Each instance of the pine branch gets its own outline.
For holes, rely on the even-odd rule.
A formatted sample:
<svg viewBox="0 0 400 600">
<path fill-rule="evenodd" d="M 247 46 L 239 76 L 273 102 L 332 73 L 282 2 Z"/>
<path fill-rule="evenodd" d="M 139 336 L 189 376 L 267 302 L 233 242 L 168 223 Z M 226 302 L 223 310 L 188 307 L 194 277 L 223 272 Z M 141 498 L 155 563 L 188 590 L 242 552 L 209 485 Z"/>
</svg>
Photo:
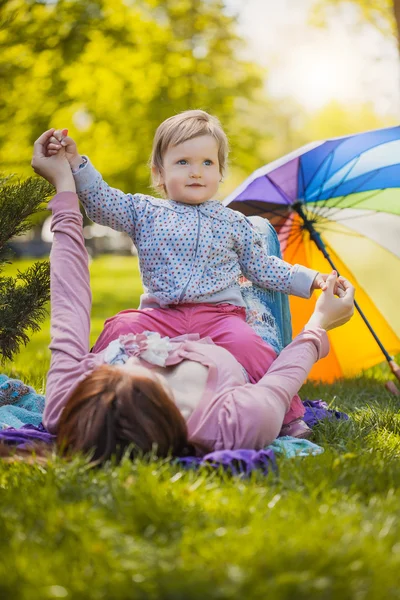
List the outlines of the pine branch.
<svg viewBox="0 0 400 600">
<path fill-rule="evenodd" d="M 5 245 L 10 238 L 23 234 L 33 226 L 28 218 L 44 210 L 40 205 L 44 200 L 54 192 L 53 188 L 48 182 L 41 178 L 35 177 L 31 177 L 23 181 L 16 180 L 12 176 L 6 177 L 0 177 L 0 256 Z"/>
<path fill-rule="evenodd" d="M 40 330 L 38 322 L 43 320 L 46 315 L 45 305 L 50 297 L 50 266 L 48 261 L 35 263 L 24 272 L 18 271 L 16 278 L 6 277 L 0 278 L 0 353 L 1 361 L 11 360 L 18 351 L 21 344 L 27 344 L 29 337 L 25 331 L 29 330 L 33 333 Z"/>
</svg>

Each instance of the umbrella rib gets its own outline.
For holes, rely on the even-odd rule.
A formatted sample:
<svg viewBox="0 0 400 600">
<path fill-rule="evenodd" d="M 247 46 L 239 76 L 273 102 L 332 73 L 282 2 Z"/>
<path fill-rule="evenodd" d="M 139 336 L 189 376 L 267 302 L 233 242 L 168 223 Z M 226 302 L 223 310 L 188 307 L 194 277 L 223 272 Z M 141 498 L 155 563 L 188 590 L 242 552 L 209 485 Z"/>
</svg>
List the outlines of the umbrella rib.
<svg viewBox="0 0 400 600">
<path fill-rule="evenodd" d="M 302 184 L 303 195 L 305 192 L 305 178 L 302 161 L 301 158 L 300 158 L 298 162 L 300 173 Z"/>
<path fill-rule="evenodd" d="M 309 189 L 318 173 L 322 168 L 328 160 L 331 164 L 332 163 L 334 156 L 334 152 L 330 152 L 327 157 L 323 160 L 320 166 L 316 168 L 316 169 L 311 177 L 307 186 L 307 189 Z M 305 184 L 304 175 L 303 165 L 301 160 L 301 158 L 299 162 L 300 164 L 300 170 L 302 178 L 303 190 L 303 191 L 305 198 L 305 203 L 307 202 L 306 195 L 306 188 Z M 335 150 L 341 145 L 340 143 Z"/>
<path fill-rule="evenodd" d="M 284 241 L 288 243 L 288 244 L 292 242 L 300 233 L 301 236 L 302 229 L 296 224 L 294 227 L 293 224 L 286 226 L 286 223 L 285 225 L 285 230 L 281 227 L 278 234 L 281 241 Z"/>
<path fill-rule="evenodd" d="M 329 223 L 328 222 L 327 226 L 323 226 L 321 229 L 322 234 L 325 231 L 334 233 L 338 233 L 344 235 L 352 237 L 365 237 L 361 234 L 356 232 L 345 231 L 331 227 Z"/>
<path fill-rule="evenodd" d="M 295 239 L 297 235 L 300 231 L 299 229 L 293 230 L 293 228 L 287 228 L 287 231 L 282 232 L 282 230 L 279 231 L 279 238 L 289 243 L 289 240 L 294 239 Z"/>
<path fill-rule="evenodd" d="M 281 195 L 281 196 L 285 201 L 286 202 L 285 206 L 291 206 L 292 202 L 290 198 L 289 200 L 287 197 L 287 195 L 283 189 L 277 183 L 270 179 L 270 178 L 267 173 L 265 176 L 271 184 L 273 186 L 278 190 Z"/>
<path fill-rule="evenodd" d="M 324 184 L 326 181 L 326 179 L 323 179 L 320 184 L 319 189 L 318 196 L 320 195 Z M 334 156 L 334 153 L 331 153 L 328 158 L 330 163 L 331 164 L 332 164 Z M 329 165 L 328 164 L 326 171 L 328 171 L 329 167 Z"/>
<path fill-rule="evenodd" d="M 356 159 L 349 171 L 345 176 L 346 178 L 351 171 L 355 167 L 362 155 L 366 152 L 364 150 L 354 157 Z M 329 156 L 332 156 L 332 162 L 333 160 L 333 156 L 343 143 L 345 143 L 349 138 L 347 137 L 341 142 Z M 308 187 L 310 186 L 317 173 L 321 168 L 324 164 L 327 159 L 324 159 L 319 169 L 318 169 L 310 180 Z M 375 145 L 374 148 L 384 145 L 388 142 L 385 140 Z M 372 177 L 378 172 L 385 167 L 380 167 L 372 172 Z M 334 191 L 342 184 L 343 180 L 336 186 L 333 191 Z M 332 177 L 333 175 L 336 173 L 332 173 Z M 354 137 L 353 135 L 349 137 Z M 330 197 L 332 198 L 332 194 Z M 339 167 L 342 168 L 344 167 Z M 356 192 L 351 192 L 354 193 Z"/>
<path fill-rule="evenodd" d="M 312 177 L 311 177 L 308 185 L 307 188 L 310 188 L 314 180 L 318 173 L 325 165 L 328 161 L 331 163 L 333 162 L 335 152 L 341 145 L 340 143 L 335 149 L 335 150 L 328 155 L 323 161 L 319 167 L 317 168 Z M 321 184 L 320 188 L 320 190 L 322 186 L 326 181 L 326 177 Z M 304 190 L 304 186 L 303 184 L 303 188 Z"/>
<path fill-rule="evenodd" d="M 335 216 L 336 214 L 341 212 L 341 210 L 346 209 L 352 209 L 360 203 L 370 199 L 380 194 L 383 190 L 384 189 L 379 189 L 377 190 L 372 191 L 370 195 L 356 200 L 356 201 L 348 206 L 344 207 L 338 207 L 339 202 L 334 205 L 335 206 L 329 207 L 325 207 L 323 208 L 332 209 L 338 209 L 334 212 L 332 216 Z M 354 194 L 352 193 L 345 196 L 341 196 L 340 198 L 340 202 L 347 198 L 348 196 Z M 371 214 L 375 214 L 381 211 L 371 211 Z"/>
<path fill-rule="evenodd" d="M 298 237 L 302 237 L 302 231 L 301 229 L 297 229 L 294 231 L 290 231 L 288 236 L 287 239 L 287 245 L 289 245 L 295 242 Z"/>
<path fill-rule="evenodd" d="M 259 214 L 261 214 L 266 211 L 265 210 L 257 205 L 252 203 L 252 201 L 246 200 L 246 205 L 258 211 Z M 254 202 L 258 201 L 254 199 L 253 202 Z M 262 202 L 262 200 L 257 200 L 260 202 Z M 256 214 L 255 216 L 257 216 Z"/>
<path fill-rule="evenodd" d="M 342 207 L 339 206 L 345 199 L 354 194 L 357 193 L 357 189 L 352 191 L 345 195 L 338 197 L 338 200 L 332 205 L 327 206 L 328 201 L 332 201 L 332 198 L 326 200 L 322 203 L 316 202 L 312 203 L 315 208 L 315 213 L 323 215 L 323 210 L 328 208 L 328 210 L 337 208 L 336 214 L 345 208 L 352 208 L 359 203 L 376 195 L 377 195 L 383 191 L 382 189 L 372 191 L 371 195 L 369 196 L 358 199 L 352 204 L 350 206 Z M 377 170 L 376 169 L 371 177 L 372 177 L 376 174 Z M 361 185 L 365 184 L 365 179 Z"/>
<path fill-rule="evenodd" d="M 296 236 L 294 236 L 294 238 L 291 242 L 291 244 L 294 244 L 296 240 L 297 236 L 299 240 L 292 254 L 295 256 L 303 241 L 303 232 L 301 231 L 296 232 L 300 235 Z M 286 245 L 289 246 L 289 245 L 290 244 Z"/>
<path fill-rule="evenodd" d="M 332 188 L 331 193 L 326 199 L 326 201 L 330 200 L 333 198 L 336 191 L 343 183 L 351 172 L 354 169 L 358 162 L 361 157 L 360 153 L 356 158 L 356 159 L 353 163 L 350 168 L 340 181 L 338 183 L 335 187 Z M 355 193 L 354 190 L 350 193 Z"/>
<path fill-rule="evenodd" d="M 371 172 L 368 177 L 364 178 L 362 182 L 363 183 L 358 184 L 360 185 L 354 189 L 350 192 L 344 196 L 342 196 L 342 198 L 348 196 L 352 194 L 358 193 L 358 189 L 368 181 L 374 177 L 381 169 L 382 168 L 378 168 Z M 327 199 L 332 199 L 333 195 L 336 190 L 343 182 L 343 179 L 333 190 L 332 195 Z"/>
</svg>

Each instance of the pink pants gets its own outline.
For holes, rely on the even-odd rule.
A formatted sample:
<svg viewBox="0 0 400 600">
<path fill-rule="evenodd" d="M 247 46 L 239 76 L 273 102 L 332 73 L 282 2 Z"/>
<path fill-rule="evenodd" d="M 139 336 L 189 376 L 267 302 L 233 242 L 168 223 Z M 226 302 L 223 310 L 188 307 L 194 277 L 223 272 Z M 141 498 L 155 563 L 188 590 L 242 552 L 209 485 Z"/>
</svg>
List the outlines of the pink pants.
<svg viewBox="0 0 400 600">
<path fill-rule="evenodd" d="M 130 333 L 140 333 L 144 331 L 154 331 L 163 336 L 174 337 L 185 334 L 198 333 L 201 338 L 210 337 L 214 343 L 228 350 L 246 370 L 252 383 L 258 382 L 267 371 L 276 357 L 276 353 L 246 322 L 244 308 L 228 304 L 203 304 L 182 304 L 165 308 L 147 308 L 139 310 L 131 309 L 125 310 L 106 320 L 103 331 L 93 347 L 93 352 L 98 352 L 106 348 L 111 341 L 122 335 Z M 305 410 L 299 396 L 295 395 L 284 420 L 284 425 L 304 415 Z"/>
</svg>

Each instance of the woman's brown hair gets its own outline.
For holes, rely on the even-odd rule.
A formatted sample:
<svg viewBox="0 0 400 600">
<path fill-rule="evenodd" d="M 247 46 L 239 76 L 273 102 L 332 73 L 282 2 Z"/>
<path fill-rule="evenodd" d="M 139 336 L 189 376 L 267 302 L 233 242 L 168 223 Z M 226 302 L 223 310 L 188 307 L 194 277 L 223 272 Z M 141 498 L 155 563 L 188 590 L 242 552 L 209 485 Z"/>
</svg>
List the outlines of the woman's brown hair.
<svg viewBox="0 0 400 600">
<path fill-rule="evenodd" d="M 150 377 L 140 377 L 115 366 L 102 365 L 96 369 L 78 385 L 62 412 L 57 435 L 57 445 L 65 455 L 77 451 L 93 453 L 92 458 L 94 462 L 101 463 L 114 456 L 119 460 L 129 446 L 133 448 L 131 456 L 136 452 L 149 453 L 156 446 L 157 456 L 164 457 L 169 455 L 178 456 L 184 454 L 188 443 L 186 422 L 174 402 L 161 383 Z"/>
</svg>

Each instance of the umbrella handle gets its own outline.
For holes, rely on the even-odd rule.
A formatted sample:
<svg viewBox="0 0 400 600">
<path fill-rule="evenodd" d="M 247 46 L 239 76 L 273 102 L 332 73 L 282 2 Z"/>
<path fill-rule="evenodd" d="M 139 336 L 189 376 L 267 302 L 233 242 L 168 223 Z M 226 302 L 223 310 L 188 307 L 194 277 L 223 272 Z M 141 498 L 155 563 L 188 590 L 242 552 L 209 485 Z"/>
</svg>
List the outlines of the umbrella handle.
<svg viewBox="0 0 400 600">
<path fill-rule="evenodd" d="M 400 381 L 400 367 L 396 362 L 392 360 L 393 361 L 389 361 L 389 365 L 393 374 L 394 374 L 396 378 Z"/>
<path fill-rule="evenodd" d="M 396 396 L 400 396 L 400 392 L 399 390 L 393 381 L 388 381 L 385 383 L 385 387 L 388 391 Z"/>
</svg>

